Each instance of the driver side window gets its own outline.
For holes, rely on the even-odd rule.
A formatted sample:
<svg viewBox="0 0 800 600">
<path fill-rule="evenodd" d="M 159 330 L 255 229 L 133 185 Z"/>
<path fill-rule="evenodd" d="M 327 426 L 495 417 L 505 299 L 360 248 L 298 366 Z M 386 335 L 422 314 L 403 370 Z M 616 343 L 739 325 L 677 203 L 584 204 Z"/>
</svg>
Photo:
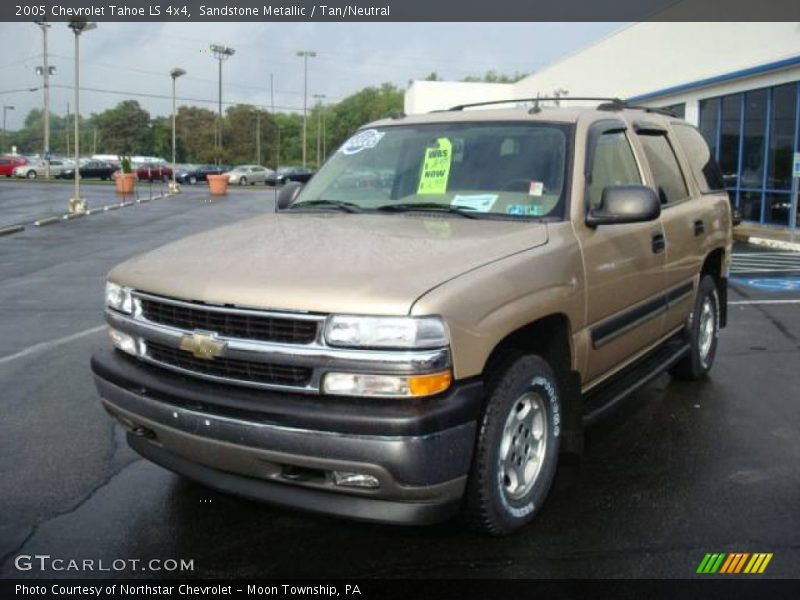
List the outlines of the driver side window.
<svg viewBox="0 0 800 600">
<path fill-rule="evenodd" d="M 603 134 L 598 141 L 595 151 L 594 161 L 592 166 L 591 181 L 589 188 L 589 196 L 590 208 L 598 208 L 601 202 L 602 192 L 605 187 L 613 185 L 638 184 L 642 183 L 641 175 L 629 142 L 624 132 L 620 131 L 614 131 Z"/>
</svg>

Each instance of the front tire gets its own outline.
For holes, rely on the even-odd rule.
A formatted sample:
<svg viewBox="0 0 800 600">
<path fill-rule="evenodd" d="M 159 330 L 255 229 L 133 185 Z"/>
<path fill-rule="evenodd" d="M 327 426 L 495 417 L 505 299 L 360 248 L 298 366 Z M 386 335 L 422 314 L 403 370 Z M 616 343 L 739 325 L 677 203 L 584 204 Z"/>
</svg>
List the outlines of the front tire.
<svg viewBox="0 0 800 600">
<path fill-rule="evenodd" d="M 28 179 L 36 179 L 37 175 L 36 171 L 30 170 L 26 175 Z"/>
<path fill-rule="evenodd" d="M 192 177 L 189 177 L 188 181 L 190 185 L 195 185 L 197 182 L 197 178 L 194 176 L 190 176 Z"/>
<path fill-rule="evenodd" d="M 248 182 L 246 177 L 241 177 L 239 180 L 239 185 L 242 186 L 247 185 Z"/>
<path fill-rule="evenodd" d="M 672 374 L 679 379 L 695 381 L 706 378 L 714 362 L 718 341 L 720 317 L 720 302 L 718 289 L 715 280 L 709 275 L 702 275 L 699 285 L 694 307 L 686 326 L 685 334 L 690 347 L 689 353 L 680 360 L 671 370 Z"/>
<path fill-rule="evenodd" d="M 508 534 L 531 521 L 539 510 L 551 486 L 558 462 L 561 428 L 561 388 L 553 370 L 545 360 L 535 355 L 523 355 L 510 360 L 489 382 L 489 395 L 485 411 L 481 421 L 473 464 L 466 490 L 464 515 L 471 526 L 483 533 L 498 535 Z"/>
</svg>

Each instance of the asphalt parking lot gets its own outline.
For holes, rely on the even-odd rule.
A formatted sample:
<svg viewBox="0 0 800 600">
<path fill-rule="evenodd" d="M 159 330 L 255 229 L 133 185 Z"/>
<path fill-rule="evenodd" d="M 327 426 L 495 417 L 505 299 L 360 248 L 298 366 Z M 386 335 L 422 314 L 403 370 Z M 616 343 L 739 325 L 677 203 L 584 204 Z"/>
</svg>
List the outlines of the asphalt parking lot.
<svg viewBox="0 0 800 600">
<path fill-rule="evenodd" d="M 37 220 L 62 215 L 66 212 L 69 199 L 74 195 L 74 181 L 59 181 L 48 183 L 0 178 L 0 227 L 22 224 L 30 224 Z M 139 199 L 148 199 L 167 193 L 167 185 L 162 182 L 140 183 L 133 195 L 124 198 L 116 195 L 112 183 L 102 183 L 92 180 L 88 183 L 84 183 L 81 188 L 81 196 L 85 198 L 90 208 L 106 205 L 111 202 L 132 201 Z M 31 193 L 32 190 L 44 190 L 45 193 Z"/>
<path fill-rule="evenodd" d="M 708 382 L 688 384 L 662 376 L 589 431 L 584 459 L 561 468 L 553 491 L 537 521 L 515 536 L 490 540 L 463 530 L 456 521 L 422 529 L 361 524 L 275 508 L 207 490 L 141 459 L 126 446 L 122 432 L 101 409 L 88 366 L 91 353 L 107 346 L 102 317 L 104 276 L 111 267 L 133 254 L 199 231 L 272 210 L 273 191 L 262 188 L 236 190 L 223 200 L 210 202 L 201 186 L 178 196 L 0 238 L 0 384 L 3 415 L 0 424 L 0 577 L 42 576 L 14 569 L 14 556 L 40 554 L 67 558 L 122 559 L 181 558 L 194 560 L 194 577 L 643 577 L 691 578 L 706 552 L 774 552 L 766 577 L 796 577 L 800 569 L 800 298 L 800 256 L 737 246 L 730 298 L 730 325 L 722 333 L 716 365 Z M 56 184 L 0 184 L 0 215 L 14 185 L 26 185 L 23 193 L 49 207 L 67 192 Z M 116 576 L 143 575 L 125 570 Z"/>
</svg>

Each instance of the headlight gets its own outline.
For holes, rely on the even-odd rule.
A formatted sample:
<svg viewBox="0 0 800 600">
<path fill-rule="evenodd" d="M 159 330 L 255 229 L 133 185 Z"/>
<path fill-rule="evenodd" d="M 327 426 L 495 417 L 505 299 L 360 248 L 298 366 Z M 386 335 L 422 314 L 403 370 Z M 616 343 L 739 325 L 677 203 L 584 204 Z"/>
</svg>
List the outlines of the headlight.
<svg viewBox="0 0 800 600">
<path fill-rule="evenodd" d="M 445 346 L 449 344 L 447 329 L 442 319 L 434 316 L 420 317 L 383 317 L 335 315 L 328 318 L 325 328 L 325 338 L 327 343 L 332 346 L 347 347 L 407 349 L 412 348 L 433 348 Z"/>
<path fill-rule="evenodd" d="M 106 282 L 105 297 L 106 306 L 127 314 L 132 314 L 133 310 L 133 303 L 130 289 L 123 287 L 111 282 Z"/>
</svg>

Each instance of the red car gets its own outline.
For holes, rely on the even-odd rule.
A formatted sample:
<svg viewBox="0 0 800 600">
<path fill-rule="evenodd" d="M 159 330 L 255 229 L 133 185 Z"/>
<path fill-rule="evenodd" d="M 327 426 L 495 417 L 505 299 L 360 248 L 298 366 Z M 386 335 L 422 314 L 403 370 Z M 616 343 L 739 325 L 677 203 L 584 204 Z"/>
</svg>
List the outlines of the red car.
<svg viewBox="0 0 800 600">
<path fill-rule="evenodd" d="M 167 165 L 163 163 L 144 163 L 137 168 L 136 171 L 137 179 L 141 181 L 169 181 L 172 177 L 172 169 Z"/>
<path fill-rule="evenodd" d="M 27 159 L 17 156 L 0 156 L 0 176 L 12 177 L 14 168 L 27 164 Z"/>
</svg>

